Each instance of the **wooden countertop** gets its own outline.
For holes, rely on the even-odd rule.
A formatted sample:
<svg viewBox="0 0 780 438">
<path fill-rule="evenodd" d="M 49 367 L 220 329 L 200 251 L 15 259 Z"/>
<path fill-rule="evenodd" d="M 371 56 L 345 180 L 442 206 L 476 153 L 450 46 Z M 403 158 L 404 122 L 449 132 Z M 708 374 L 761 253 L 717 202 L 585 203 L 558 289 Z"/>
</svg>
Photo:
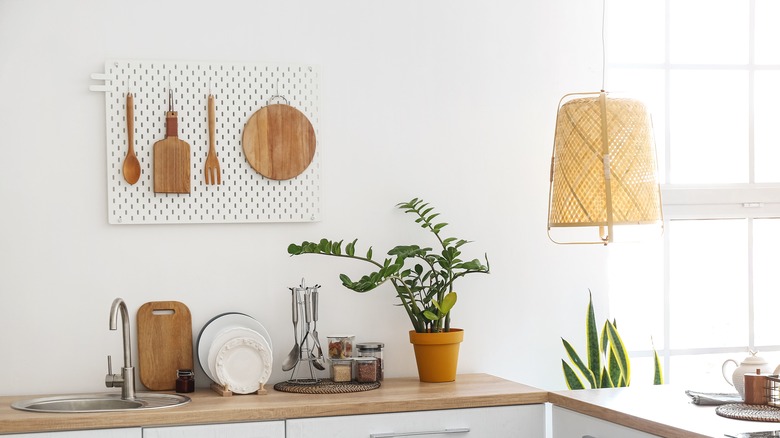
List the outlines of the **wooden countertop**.
<svg viewBox="0 0 780 438">
<path fill-rule="evenodd" d="M 701 406 L 692 404 L 683 387 L 671 385 L 654 386 L 551 392 L 548 399 L 554 405 L 652 434 L 665 437 L 688 438 L 713 437 L 723 438 L 725 433 L 754 432 L 780 430 L 780 423 L 745 421 L 725 418 L 715 414 L 715 406 Z"/>
<path fill-rule="evenodd" d="M 309 395 L 278 392 L 267 386 L 268 395 L 241 395 L 222 397 L 207 389 L 200 389 L 189 395 L 193 401 L 183 406 L 155 410 L 94 413 L 38 413 L 19 411 L 9 407 L 13 401 L 44 396 L 12 396 L 0 397 L 0 434 L 70 430 L 217 423 L 248 421 L 279 420 L 295 418 L 430 410 L 543 403 L 547 401 L 547 391 L 484 374 L 458 375 L 456 383 L 422 383 L 416 378 L 387 378 L 379 389 L 358 393 L 323 395 Z"/>
</svg>

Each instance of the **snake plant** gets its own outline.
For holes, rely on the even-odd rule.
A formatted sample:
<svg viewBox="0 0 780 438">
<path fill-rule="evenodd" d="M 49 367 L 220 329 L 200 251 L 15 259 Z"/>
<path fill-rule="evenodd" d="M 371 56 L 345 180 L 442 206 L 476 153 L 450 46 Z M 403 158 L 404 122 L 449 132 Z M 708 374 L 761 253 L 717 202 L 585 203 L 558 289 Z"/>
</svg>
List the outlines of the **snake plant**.
<svg viewBox="0 0 780 438">
<path fill-rule="evenodd" d="M 618 332 L 616 321 L 606 320 L 599 335 L 597 331 L 592 295 L 590 295 L 586 319 L 586 338 L 587 364 L 583 361 L 569 342 L 562 338 L 563 345 L 569 358 L 574 365 L 574 368 L 562 358 L 562 364 L 564 376 L 569 389 L 585 389 L 581 375 L 592 388 L 626 387 L 630 385 L 631 379 L 631 372 L 630 359 L 624 344 Z M 654 348 L 654 385 L 663 384 L 663 375 L 659 357 Z"/>
<path fill-rule="evenodd" d="M 375 271 L 363 276 L 355 281 L 343 273 L 339 276 L 344 286 L 356 292 L 368 292 L 387 282 L 391 283 L 416 332 L 420 333 L 449 331 L 451 311 L 457 300 L 457 293 L 453 290 L 454 280 L 473 273 L 489 273 L 489 262 L 485 254 L 485 265 L 478 259 L 467 261 L 460 260 L 461 247 L 470 241 L 452 237 L 443 238 L 440 231 L 449 224 L 442 222 L 436 224 L 433 220 L 439 216 L 429 204 L 416 197 L 410 201 L 398 204 L 396 207 L 415 216 L 415 222 L 434 235 L 442 250 L 436 252 L 430 247 L 415 245 L 398 245 L 387 252 L 388 257 L 381 262 L 373 259 L 373 246 L 363 255 L 357 255 L 357 239 L 344 245 L 344 240 L 335 241 L 323 238 L 317 242 L 304 241 L 300 244 L 290 244 L 287 251 L 290 255 L 315 254 L 359 260 L 373 265 Z"/>
</svg>

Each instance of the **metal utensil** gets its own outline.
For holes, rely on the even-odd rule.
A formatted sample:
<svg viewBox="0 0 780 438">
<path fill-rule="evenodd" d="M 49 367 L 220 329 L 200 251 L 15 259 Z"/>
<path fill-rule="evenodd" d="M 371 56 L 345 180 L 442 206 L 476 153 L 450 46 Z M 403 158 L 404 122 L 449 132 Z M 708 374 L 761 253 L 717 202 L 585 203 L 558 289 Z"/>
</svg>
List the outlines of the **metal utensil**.
<svg viewBox="0 0 780 438">
<path fill-rule="evenodd" d="M 312 312 L 311 289 L 313 288 L 304 288 L 304 308 L 306 324 L 306 328 L 307 332 L 306 337 L 308 337 L 311 331 Z M 314 367 L 320 370 L 324 370 L 325 369 L 322 363 L 320 363 L 314 355 L 312 350 L 310 348 L 308 351 L 309 355 L 309 359 Z M 316 346 L 316 340 L 315 343 Z"/>
<path fill-rule="evenodd" d="M 294 368 L 297 364 L 300 358 L 300 347 L 298 341 L 298 324 L 299 316 L 298 311 L 297 288 L 290 288 L 292 295 L 292 320 L 294 328 L 294 334 L 295 344 L 294 346 L 283 363 L 282 368 L 283 371 L 288 371 Z"/>
<path fill-rule="evenodd" d="M 318 338 L 317 324 L 318 318 L 318 290 L 320 286 L 316 285 L 313 289 L 312 294 L 312 309 L 314 326 L 313 327 L 313 336 L 317 354 L 316 353 L 316 358 L 315 368 L 318 365 L 323 366 L 323 368 L 319 368 L 324 370 L 324 366 L 322 365 L 323 355 L 322 350 L 320 342 Z"/>
<path fill-rule="evenodd" d="M 221 171 L 218 159 L 215 150 L 215 115 L 214 96 L 210 94 L 208 96 L 208 118 L 209 140 L 209 149 L 204 168 L 205 178 L 206 184 L 221 184 Z"/>
<path fill-rule="evenodd" d="M 129 184 L 133 185 L 139 180 L 141 171 L 140 164 L 134 151 L 134 113 L 133 94 L 128 92 L 126 99 L 127 128 L 128 142 L 128 147 L 127 154 L 123 163 L 123 174 L 124 178 Z"/>
</svg>

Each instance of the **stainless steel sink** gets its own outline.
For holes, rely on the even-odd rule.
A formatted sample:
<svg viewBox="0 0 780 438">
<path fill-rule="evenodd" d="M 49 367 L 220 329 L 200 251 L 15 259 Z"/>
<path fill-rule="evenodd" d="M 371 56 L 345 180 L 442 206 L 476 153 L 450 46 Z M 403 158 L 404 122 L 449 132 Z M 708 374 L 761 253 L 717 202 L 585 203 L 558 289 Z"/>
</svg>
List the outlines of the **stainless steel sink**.
<svg viewBox="0 0 780 438">
<path fill-rule="evenodd" d="M 179 406 L 189 403 L 191 399 L 185 396 L 173 394 L 151 393 L 137 393 L 135 399 L 122 399 L 119 393 L 104 393 L 100 394 L 88 394 L 45 397 L 12 402 L 12 407 L 19 410 L 34 412 L 65 413 L 107 412 L 158 409 Z"/>
</svg>

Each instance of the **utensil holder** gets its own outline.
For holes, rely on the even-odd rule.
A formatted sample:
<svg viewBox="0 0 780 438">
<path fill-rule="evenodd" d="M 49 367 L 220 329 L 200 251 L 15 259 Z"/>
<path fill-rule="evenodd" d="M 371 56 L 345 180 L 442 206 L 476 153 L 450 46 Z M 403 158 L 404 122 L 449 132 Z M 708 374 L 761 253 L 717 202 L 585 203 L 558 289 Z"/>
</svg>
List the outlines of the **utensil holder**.
<svg viewBox="0 0 780 438">
<path fill-rule="evenodd" d="M 287 382 L 300 385 L 317 385 L 321 380 L 316 373 L 313 363 L 317 358 L 313 353 L 311 335 L 311 325 L 304 320 L 299 326 L 300 352 L 298 361 L 292 370 L 290 377 Z M 298 315 L 305 315 L 308 313 L 304 299 L 299 292 L 306 291 L 305 280 L 302 279 L 300 287 L 294 288 L 296 303 L 298 307 Z"/>
</svg>

